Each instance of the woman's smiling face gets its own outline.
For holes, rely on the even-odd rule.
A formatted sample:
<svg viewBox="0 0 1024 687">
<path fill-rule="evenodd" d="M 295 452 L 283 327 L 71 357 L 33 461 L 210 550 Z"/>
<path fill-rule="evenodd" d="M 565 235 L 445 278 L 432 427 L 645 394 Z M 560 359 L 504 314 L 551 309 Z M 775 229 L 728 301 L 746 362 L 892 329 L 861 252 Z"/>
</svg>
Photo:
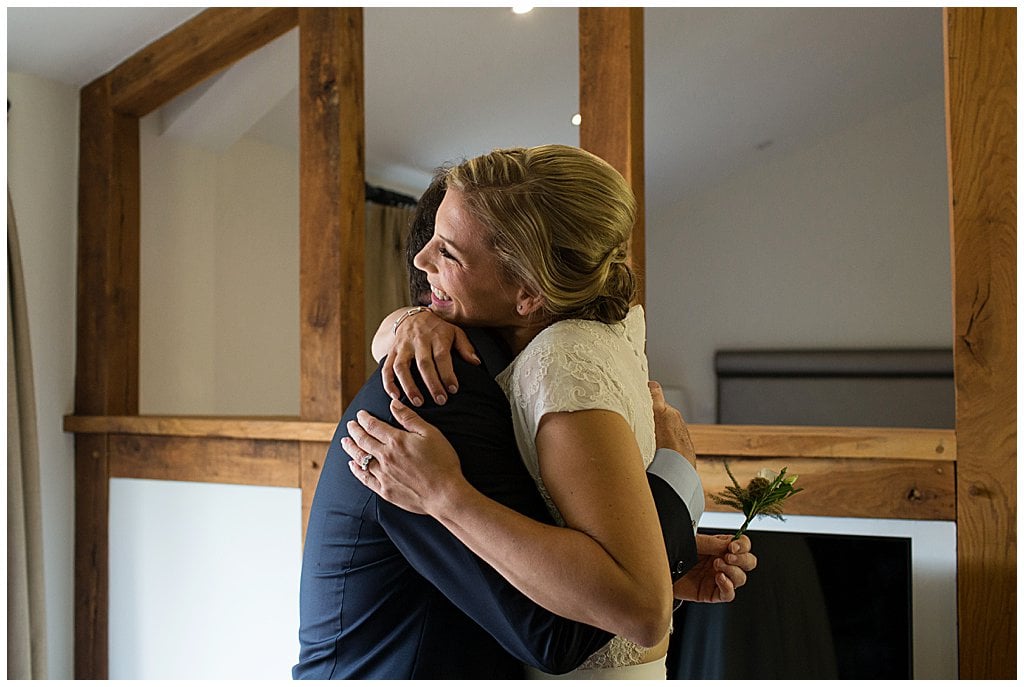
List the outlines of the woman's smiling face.
<svg viewBox="0 0 1024 687">
<path fill-rule="evenodd" d="M 516 324 L 517 295 L 523 290 L 507 278 L 488 240 L 489 231 L 465 206 L 463 195 L 458 189 L 449 188 L 437 212 L 433 237 L 414 258 L 414 266 L 426 272 L 431 286 L 431 306 L 435 313 L 449 321 L 464 326 L 502 327 Z"/>
</svg>

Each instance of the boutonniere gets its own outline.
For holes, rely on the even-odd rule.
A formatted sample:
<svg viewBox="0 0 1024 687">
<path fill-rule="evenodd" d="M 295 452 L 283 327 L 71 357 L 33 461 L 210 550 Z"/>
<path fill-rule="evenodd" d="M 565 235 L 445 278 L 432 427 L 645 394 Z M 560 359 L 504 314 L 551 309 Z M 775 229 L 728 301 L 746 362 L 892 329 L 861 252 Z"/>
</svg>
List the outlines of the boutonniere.
<svg viewBox="0 0 1024 687">
<path fill-rule="evenodd" d="M 773 517 L 782 520 L 782 503 L 791 496 L 804 489 L 794 487 L 798 475 L 787 476 L 787 467 L 777 473 L 769 469 L 761 469 L 745 488 L 740 486 L 730 470 L 727 462 L 723 465 L 733 484 L 722 492 L 712 497 L 716 504 L 732 507 L 743 512 L 746 517 L 742 525 L 732 539 L 737 539 L 744 534 L 752 520 L 759 516 Z"/>
</svg>

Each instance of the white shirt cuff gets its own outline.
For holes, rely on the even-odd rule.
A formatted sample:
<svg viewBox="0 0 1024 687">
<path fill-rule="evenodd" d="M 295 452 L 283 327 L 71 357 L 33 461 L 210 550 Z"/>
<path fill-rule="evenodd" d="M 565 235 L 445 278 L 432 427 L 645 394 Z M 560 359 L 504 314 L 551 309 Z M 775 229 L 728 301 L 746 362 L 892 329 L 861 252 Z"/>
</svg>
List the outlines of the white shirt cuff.
<svg viewBox="0 0 1024 687">
<path fill-rule="evenodd" d="M 659 448 L 647 471 L 658 476 L 669 484 L 686 505 L 692 519 L 691 523 L 695 531 L 704 511 L 705 501 L 702 483 L 694 467 L 680 454 L 672 449 L 664 448 Z"/>
</svg>

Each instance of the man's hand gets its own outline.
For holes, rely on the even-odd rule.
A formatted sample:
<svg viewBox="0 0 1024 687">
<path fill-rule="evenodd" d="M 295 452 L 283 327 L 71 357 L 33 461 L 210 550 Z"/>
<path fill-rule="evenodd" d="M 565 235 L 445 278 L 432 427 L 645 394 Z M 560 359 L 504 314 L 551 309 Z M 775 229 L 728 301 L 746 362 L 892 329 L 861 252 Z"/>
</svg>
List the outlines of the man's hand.
<svg viewBox="0 0 1024 687">
<path fill-rule="evenodd" d="M 655 381 L 649 381 L 649 387 L 653 403 L 657 448 L 668 448 L 676 451 L 685 457 L 696 468 L 696 452 L 689 435 L 687 426 L 679 411 L 665 401 L 663 391 L 659 383 Z"/>
<path fill-rule="evenodd" d="M 706 603 L 732 602 L 735 598 L 735 591 L 747 582 L 747 573 L 755 569 L 758 560 L 751 550 L 751 540 L 745 535 L 734 541 L 730 535 L 710 535 L 696 534 L 698 557 L 698 563 L 685 575 L 674 583 L 673 588 L 675 598 L 687 601 Z"/>
</svg>

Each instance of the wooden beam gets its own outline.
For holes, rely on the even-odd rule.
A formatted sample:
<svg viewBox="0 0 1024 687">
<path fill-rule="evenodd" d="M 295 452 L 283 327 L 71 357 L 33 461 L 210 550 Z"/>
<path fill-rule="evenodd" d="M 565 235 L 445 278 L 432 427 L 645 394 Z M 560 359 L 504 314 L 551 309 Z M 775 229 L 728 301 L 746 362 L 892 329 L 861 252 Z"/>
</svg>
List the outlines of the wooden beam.
<svg viewBox="0 0 1024 687">
<path fill-rule="evenodd" d="M 100 434 L 75 436 L 75 495 L 74 596 L 74 675 L 76 679 L 106 679 L 108 675 L 109 554 L 109 535 L 108 531 L 109 495 L 107 435 Z"/>
<path fill-rule="evenodd" d="M 637 302 L 645 304 L 645 187 L 644 164 L 644 70 L 643 9 L 639 7 L 592 7 L 579 9 L 580 91 L 580 147 L 597 155 L 617 169 L 631 186 L 638 204 L 638 214 L 631 241 L 630 253 L 638 284 Z"/>
<path fill-rule="evenodd" d="M 875 517 L 954 520 L 956 439 L 953 430 L 825 427 L 792 427 L 693 425 L 690 429 L 699 457 L 698 468 L 708 494 L 719 492 L 728 482 L 721 462 L 729 460 L 737 476 L 751 476 L 759 469 L 788 467 L 808 488 L 806 496 L 792 509 L 792 513 L 848 517 Z M 109 437 L 111 475 L 279 486 L 313 486 L 303 490 L 304 508 L 308 509 L 326 450 L 336 428 L 336 422 L 307 422 L 293 418 L 228 418 L 141 416 L 79 417 L 65 417 L 65 429 L 84 435 L 99 434 Z"/>
<path fill-rule="evenodd" d="M 954 300 L 954 355 L 958 460 L 957 476 L 959 664 L 962 679 L 1016 679 L 1016 145 L 1016 10 L 1012 8 L 948 8 L 944 10 L 947 93 L 947 113 Z"/>
<path fill-rule="evenodd" d="M 206 10 L 149 45 L 122 63 L 110 73 L 114 109 L 140 118 L 296 26 L 298 13 L 297 8 L 257 8 L 221 7 Z"/>
<path fill-rule="evenodd" d="M 138 119 L 113 111 L 109 77 L 101 77 L 80 91 L 79 218 L 77 284 L 75 412 L 90 414 L 134 414 L 138 412 L 139 293 L 139 158 Z M 105 435 L 75 437 L 75 678 L 103 679 L 107 677 L 108 540 L 107 521 L 109 510 L 107 439 Z"/>
<path fill-rule="evenodd" d="M 170 437 L 109 434 L 109 477 L 187 481 L 228 484 L 288 487 L 299 487 L 298 442 L 246 439 Z"/>
<path fill-rule="evenodd" d="M 362 13 L 360 8 L 300 10 L 300 174 L 300 282 L 301 390 L 300 413 L 302 420 L 337 421 L 365 378 L 363 351 L 363 263 L 365 250 L 364 111 Z"/>
<path fill-rule="evenodd" d="M 260 417 L 256 418 L 234 417 L 173 416 L 65 416 L 63 430 L 78 433 L 100 433 L 209 438 L 263 439 L 267 440 L 329 442 L 335 431 L 338 422 L 307 422 L 294 418 Z"/>
<path fill-rule="evenodd" d="M 138 413 L 139 295 L 139 227 L 140 221 L 138 120 L 115 112 L 111 106 L 109 78 L 103 77 L 82 89 L 80 97 L 79 225 L 77 278 L 76 413 L 105 415 Z"/>
<path fill-rule="evenodd" d="M 365 125 L 363 43 L 363 17 L 361 8 L 303 8 L 299 10 L 300 42 L 300 376 L 300 417 L 306 421 L 338 422 L 345 408 L 365 380 L 364 335 Z M 324 452 L 313 444 L 302 445 L 303 533 Z"/>
<path fill-rule="evenodd" d="M 765 457 L 772 456 L 912 460 L 952 462 L 956 460 L 956 447 L 955 434 L 952 430 L 896 428 L 786 426 L 694 424 L 690 426 L 690 433 L 698 455 L 749 457 Z"/>
<path fill-rule="evenodd" d="M 726 461 L 737 480 L 745 486 L 763 467 L 776 471 L 787 467 L 787 474 L 799 476 L 798 485 L 805 489 L 786 504 L 786 514 L 840 517 L 879 518 L 953 521 L 956 516 L 954 463 L 947 461 L 904 460 L 857 458 L 800 458 L 781 455 L 768 458 L 747 458 L 699 456 L 697 468 L 707 496 L 706 511 L 736 512 L 714 503 L 710 497 L 732 484 L 722 464 Z"/>
</svg>

